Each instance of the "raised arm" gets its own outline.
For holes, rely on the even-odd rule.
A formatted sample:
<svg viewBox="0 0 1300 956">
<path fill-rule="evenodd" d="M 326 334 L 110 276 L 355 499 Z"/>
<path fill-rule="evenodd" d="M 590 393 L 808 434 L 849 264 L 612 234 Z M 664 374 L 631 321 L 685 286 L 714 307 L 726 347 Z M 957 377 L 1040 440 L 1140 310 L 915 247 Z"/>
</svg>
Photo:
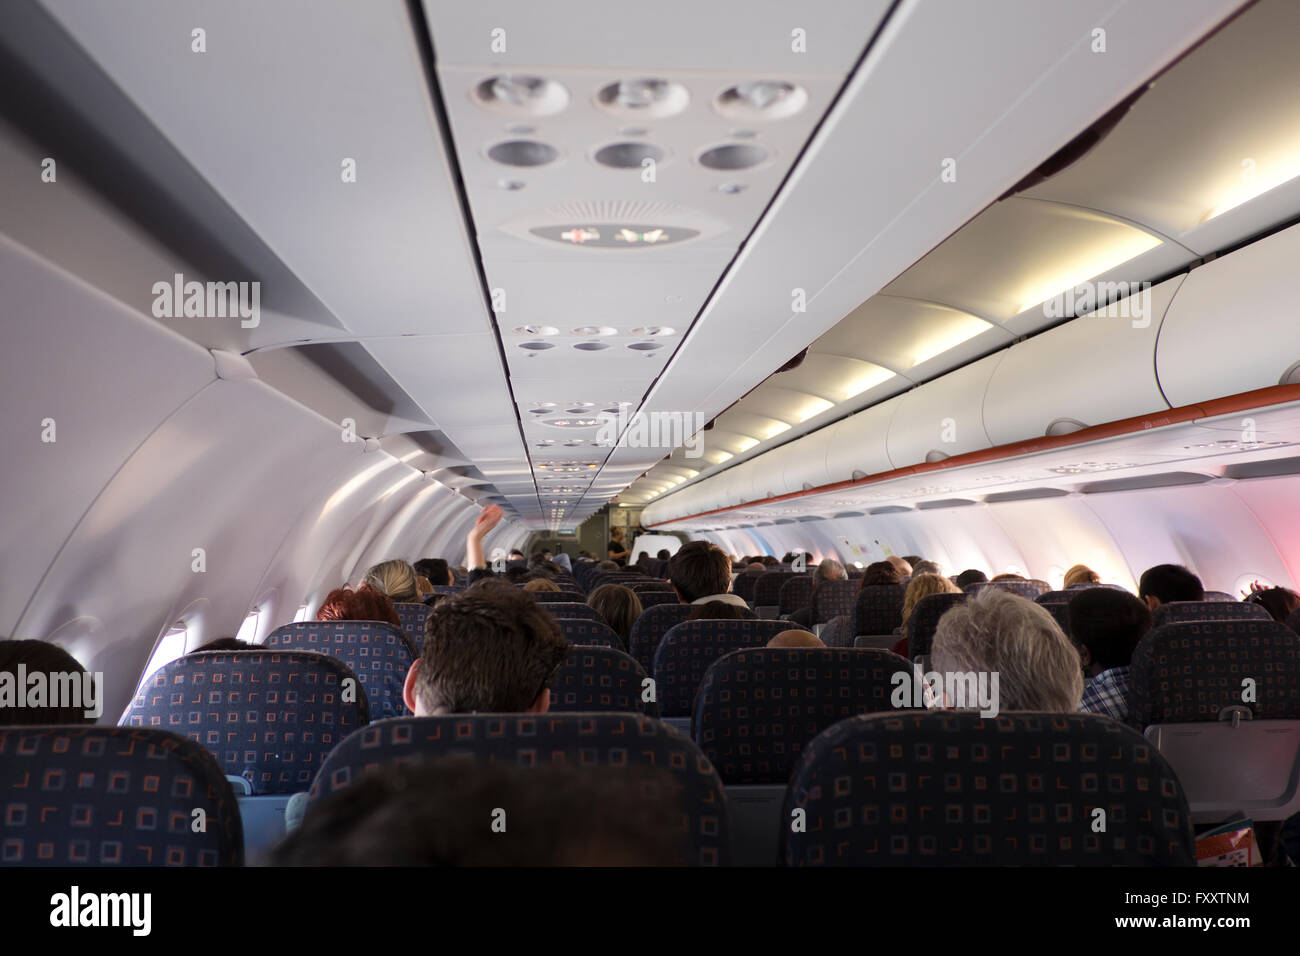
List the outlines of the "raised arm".
<svg viewBox="0 0 1300 956">
<path fill-rule="evenodd" d="M 482 546 L 482 542 L 485 536 L 499 523 L 503 516 L 503 510 L 498 505 L 490 505 L 482 511 L 467 536 L 466 543 L 467 550 L 466 561 L 466 567 L 470 570 L 486 567 Z"/>
</svg>

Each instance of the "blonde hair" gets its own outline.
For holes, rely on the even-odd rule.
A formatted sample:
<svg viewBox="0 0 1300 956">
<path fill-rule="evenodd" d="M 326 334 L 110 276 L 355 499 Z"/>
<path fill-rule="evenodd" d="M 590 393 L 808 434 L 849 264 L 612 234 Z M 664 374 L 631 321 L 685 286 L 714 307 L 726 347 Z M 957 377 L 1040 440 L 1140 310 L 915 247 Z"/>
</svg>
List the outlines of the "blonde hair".
<svg viewBox="0 0 1300 956">
<path fill-rule="evenodd" d="M 1031 601 L 998 588 L 984 588 L 943 615 L 938 624 L 932 645 L 931 666 L 937 673 L 998 673 L 998 709 L 1072 713 L 1078 710 L 1083 688 L 1080 654 L 1047 610 Z"/>
<path fill-rule="evenodd" d="M 525 583 L 523 590 L 531 592 L 538 592 L 542 591 L 553 592 L 557 592 L 561 590 L 554 582 L 544 578 L 536 578 Z"/>
<path fill-rule="evenodd" d="M 905 634 L 908 620 L 916 606 L 923 598 L 933 594 L 946 593 L 962 593 L 962 589 L 947 578 L 939 574 L 933 573 L 924 573 L 913 578 L 908 585 L 905 594 L 902 615 L 902 623 Z"/>
<path fill-rule="evenodd" d="M 400 559 L 394 559 L 372 566 L 365 576 L 364 583 L 385 594 L 395 603 L 413 603 L 419 600 L 414 569 L 408 562 Z"/>
<path fill-rule="evenodd" d="M 1100 575 L 1083 564 L 1076 564 L 1064 573 L 1063 587 L 1067 589 L 1075 585 L 1087 583 L 1100 583 Z"/>
</svg>

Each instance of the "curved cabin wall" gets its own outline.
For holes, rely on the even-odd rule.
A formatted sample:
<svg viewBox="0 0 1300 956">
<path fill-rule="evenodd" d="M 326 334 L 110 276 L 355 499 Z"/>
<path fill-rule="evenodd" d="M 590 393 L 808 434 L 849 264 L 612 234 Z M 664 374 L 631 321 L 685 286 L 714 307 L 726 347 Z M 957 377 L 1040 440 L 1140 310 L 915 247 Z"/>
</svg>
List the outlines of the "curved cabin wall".
<svg viewBox="0 0 1300 956">
<path fill-rule="evenodd" d="M 291 620 L 304 603 L 312 611 L 329 588 L 358 580 L 370 562 L 394 556 L 442 555 L 460 561 L 464 535 L 479 508 L 382 451 L 364 452 L 364 443 L 344 443 L 339 427 L 254 378 L 219 379 L 214 355 L 0 237 L 0 283 L 7 291 L 7 356 L 0 435 L 10 458 L 0 474 L 0 499 L 7 504 L 6 533 L 0 555 L 0 637 L 53 639 L 107 681 L 103 722 L 113 723 L 129 700 L 160 637 L 179 620 L 187 626 L 187 649 L 238 630 L 252 608 L 258 609 L 257 636 Z M 502 525 L 487 543 L 508 548 L 526 537 L 522 530 Z M 42 441 L 46 418 L 54 421 L 53 441 Z"/>
</svg>

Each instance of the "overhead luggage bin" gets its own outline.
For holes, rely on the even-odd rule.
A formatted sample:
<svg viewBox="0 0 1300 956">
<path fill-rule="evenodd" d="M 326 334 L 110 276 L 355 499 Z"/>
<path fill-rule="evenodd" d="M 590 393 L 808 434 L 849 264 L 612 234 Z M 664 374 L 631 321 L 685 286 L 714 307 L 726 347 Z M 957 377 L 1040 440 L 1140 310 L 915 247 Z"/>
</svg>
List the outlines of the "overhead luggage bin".
<svg viewBox="0 0 1300 956">
<path fill-rule="evenodd" d="M 888 429 L 888 455 L 893 467 L 900 468 L 990 448 L 992 444 L 983 427 L 982 408 L 986 388 L 1004 353 L 996 353 L 903 395 Z"/>
</svg>

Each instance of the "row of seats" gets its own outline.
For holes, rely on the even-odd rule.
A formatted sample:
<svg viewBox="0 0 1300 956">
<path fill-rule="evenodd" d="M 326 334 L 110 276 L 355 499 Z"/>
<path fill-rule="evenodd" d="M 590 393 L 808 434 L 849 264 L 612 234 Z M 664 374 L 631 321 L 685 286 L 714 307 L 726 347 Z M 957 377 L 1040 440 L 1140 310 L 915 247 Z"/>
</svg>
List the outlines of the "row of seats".
<svg viewBox="0 0 1300 956">
<path fill-rule="evenodd" d="M 920 712 L 856 715 L 836 722 L 808 742 L 778 800 L 754 802 L 743 786 L 724 786 L 713 764 L 695 744 L 655 719 L 637 714 L 462 715 L 384 720 L 347 735 L 316 774 L 306 803 L 308 819 L 321 801 L 383 767 L 461 753 L 480 761 L 536 767 L 560 763 L 608 768 L 653 767 L 665 773 L 681 817 L 682 858 L 697 865 L 784 862 L 788 865 L 1195 865 L 1195 851 L 1188 801 L 1176 775 L 1157 750 L 1134 731 L 1105 717 L 1022 713 L 985 719 L 970 713 Z M 8 865 L 239 865 L 244 859 L 241 811 L 219 765 L 205 749 L 168 731 L 120 727 L 22 727 L 0 731 L 0 758 L 11 768 L 0 857 Z"/>
</svg>

